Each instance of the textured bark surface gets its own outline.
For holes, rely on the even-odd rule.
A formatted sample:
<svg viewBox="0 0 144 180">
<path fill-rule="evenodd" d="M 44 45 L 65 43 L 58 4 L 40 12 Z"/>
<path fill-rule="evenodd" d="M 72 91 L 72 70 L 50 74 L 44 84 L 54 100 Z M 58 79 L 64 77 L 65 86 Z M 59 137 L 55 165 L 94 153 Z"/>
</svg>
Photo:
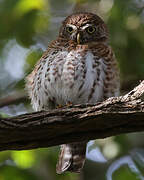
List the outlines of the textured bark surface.
<svg viewBox="0 0 144 180">
<path fill-rule="evenodd" d="M 139 85 L 126 95 L 114 98 L 110 98 L 102 103 L 94 104 L 79 105 L 67 108 L 57 109 L 49 111 L 45 111 L 32 113 L 9 118 L 0 117 L 0 151 L 5 150 L 16 150 L 29 149 L 59 145 L 64 143 L 68 143 L 77 141 L 94 139 L 103 138 L 124 133 L 144 131 L 144 103 L 141 98 L 144 92 L 144 80 Z"/>
</svg>

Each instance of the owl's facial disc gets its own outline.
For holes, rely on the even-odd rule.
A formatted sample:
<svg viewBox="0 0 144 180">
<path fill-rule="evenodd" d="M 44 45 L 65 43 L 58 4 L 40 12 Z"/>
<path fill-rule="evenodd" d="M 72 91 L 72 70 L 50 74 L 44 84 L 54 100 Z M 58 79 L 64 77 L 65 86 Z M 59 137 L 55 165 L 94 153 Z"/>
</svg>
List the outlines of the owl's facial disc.
<svg viewBox="0 0 144 180">
<path fill-rule="evenodd" d="M 94 24 L 86 23 L 88 24 L 83 24 L 80 26 L 78 26 L 78 27 L 72 24 L 67 24 L 65 30 L 66 30 L 67 38 L 74 41 L 78 44 L 84 44 L 90 42 L 94 40 L 94 37 L 96 33 L 96 26 Z"/>
</svg>

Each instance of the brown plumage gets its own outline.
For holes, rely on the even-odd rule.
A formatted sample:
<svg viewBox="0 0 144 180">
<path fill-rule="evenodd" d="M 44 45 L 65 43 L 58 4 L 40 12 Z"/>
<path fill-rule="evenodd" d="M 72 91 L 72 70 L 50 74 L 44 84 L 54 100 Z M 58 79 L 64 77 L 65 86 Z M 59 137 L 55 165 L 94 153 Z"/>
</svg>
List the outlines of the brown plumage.
<svg viewBox="0 0 144 180">
<path fill-rule="evenodd" d="M 34 109 L 37 111 L 44 109 L 53 109 L 60 105 L 64 106 L 70 103 L 74 104 L 91 103 L 95 103 L 112 96 L 117 96 L 119 93 L 119 74 L 114 54 L 111 48 L 108 44 L 108 33 L 106 25 L 101 18 L 94 14 L 90 13 L 77 13 L 69 16 L 65 19 L 60 29 L 58 38 L 50 43 L 47 50 L 38 62 L 32 72 L 27 78 L 27 87 L 32 104 Z M 80 172 L 84 164 L 86 148 L 86 142 L 76 142 L 70 144 L 62 145 L 56 169 L 57 169 L 57 173 L 61 173 L 65 171 Z"/>
</svg>

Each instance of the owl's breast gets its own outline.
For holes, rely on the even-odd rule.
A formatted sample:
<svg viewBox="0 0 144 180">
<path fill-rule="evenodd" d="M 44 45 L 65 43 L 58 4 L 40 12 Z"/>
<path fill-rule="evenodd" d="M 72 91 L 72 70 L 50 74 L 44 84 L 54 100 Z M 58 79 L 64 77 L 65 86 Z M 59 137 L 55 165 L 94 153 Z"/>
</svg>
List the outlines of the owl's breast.
<svg viewBox="0 0 144 180">
<path fill-rule="evenodd" d="M 69 52 L 62 52 L 58 53 L 52 61 L 48 61 L 45 65 L 44 71 L 43 73 L 42 88 L 45 95 L 46 93 L 49 95 L 50 99 L 54 99 L 56 104 L 66 105 L 69 102 L 75 104 L 81 103 L 96 102 L 100 100 L 102 96 L 103 81 L 105 74 L 104 76 L 103 70 L 105 66 L 102 59 L 95 57 L 91 51 L 73 50 Z"/>
</svg>

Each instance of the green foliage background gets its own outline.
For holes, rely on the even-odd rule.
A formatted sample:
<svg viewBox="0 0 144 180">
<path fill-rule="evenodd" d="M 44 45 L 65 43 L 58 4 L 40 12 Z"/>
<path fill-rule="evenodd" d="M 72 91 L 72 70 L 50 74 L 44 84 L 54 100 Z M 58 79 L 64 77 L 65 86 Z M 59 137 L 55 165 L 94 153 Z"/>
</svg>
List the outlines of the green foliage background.
<svg viewBox="0 0 144 180">
<path fill-rule="evenodd" d="M 108 26 L 110 34 L 110 43 L 114 50 L 118 61 L 121 73 L 121 89 L 122 93 L 128 91 L 141 81 L 144 77 L 144 0 L 50 0 L 0 0 L 0 99 L 13 93 L 21 92 L 24 88 L 24 79 L 27 74 L 32 71 L 33 66 L 40 57 L 50 41 L 57 36 L 61 21 L 69 14 L 78 10 L 80 11 L 87 10 L 96 13 L 102 17 Z M 12 151 L 0 152 L 0 180 L 37 180 L 41 179 L 45 180 L 49 179 L 50 180 L 101 180 L 108 179 L 108 171 L 113 170 L 111 177 L 115 180 L 121 180 L 125 179 L 129 180 L 142 179 L 144 174 L 143 165 L 144 167 L 143 158 L 144 153 L 143 146 L 144 146 L 142 133 L 138 133 L 131 135 L 123 135 L 96 141 L 89 148 L 89 152 L 97 147 L 108 161 L 105 163 L 94 162 L 87 160 L 83 173 L 80 175 L 68 173 L 61 175 L 56 175 L 55 170 L 55 166 L 58 154 L 58 148 L 56 147 L 27 151 Z M 0 109 L 0 114 L 6 116 L 10 115 L 10 116 L 32 111 L 30 104 L 26 101 L 1 108 Z M 130 161 L 124 161 L 124 157 L 129 157 Z M 119 167 L 116 170 L 113 166 L 114 164 Z M 134 169 L 130 165 L 134 165 Z"/>
</svg>

